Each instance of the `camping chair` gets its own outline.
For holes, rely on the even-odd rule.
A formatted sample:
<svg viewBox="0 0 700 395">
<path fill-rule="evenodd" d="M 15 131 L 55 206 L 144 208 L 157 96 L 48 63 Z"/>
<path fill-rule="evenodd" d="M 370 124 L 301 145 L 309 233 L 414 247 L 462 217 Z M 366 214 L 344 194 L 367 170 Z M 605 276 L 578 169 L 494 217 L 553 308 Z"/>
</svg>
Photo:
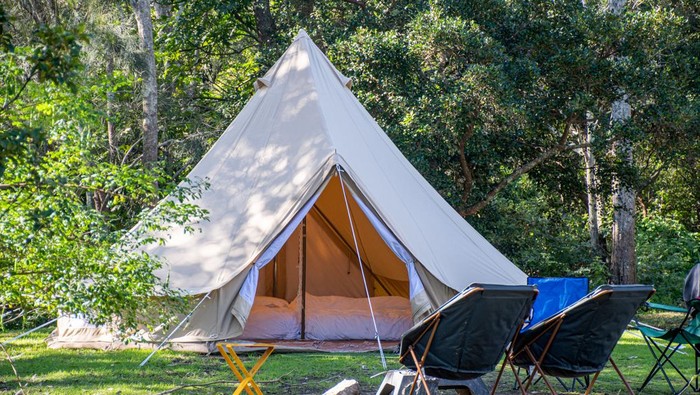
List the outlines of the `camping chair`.
<svg viewBox="0 0 700 395">
<path fill-rule="evenodd" d="M 689 309 L 652 303 L 648 303 L 649 308 L 665 311 L 683 313 L 684 317 L 677 327 L 667 330 L 652 327 L 638 322 L 637 327 L 655 360 L 654 365 L 639 389 L 640 393 L 660 371 L 661 372 L 674 395 L 682 393 L 689 387 L 695 392 L 700 392 L 700 386 L 698 382 L 698 375 L 700 371 L 698 364 L 700 341 L 700 316 L 696 315 L 700 308 L 700 300 L 690 301 Z M 695 369 L 691 378 L 687 377 L 671 358 L 685 345 L 691 346 L 695 359 Z M 674 385 L 671 378 L 665 369 L 672 368 L 684 382 L 678 391 Z"/>
<path fill-rule="evenodd" d="M 547 319 L 529 327 L 517 336 L 509 354 L 503 362 L 495 384 L 497 386 L 506 364 L 510 365 L 519 383 L 515 367 L 534 367 L 552 394 L 556 393 L 546 376 L 573 378 L 593 375 L 585 394 L 589 394 L 600 372 L 609 361 L 631 395 L 633 391 L 611 357 L 613 349 L 638 309 L 655 292 L 651 286 L 639 285 L 606 285 L 599 287 L 591 293 L 574 304 Z M 526 392 L 532 383 L 533 375 L 529 375 L 522 391 Z"/>
<path fill-rule="evenodd" d="M 588 278 L 582 277 L 528 277 L 527 284 L 536 286 L 538 290 L 538 296 L 534 303 L 532 316 L 529 321 L 529 325 L 533 325 L 551 316 L 581 299 L 589 293 L 589 282 Z"/>
<path fill-rule="evenodd" d="M 588 294 L 589 290 L 589 280 L 585 277 L 528 277 L 527 284 L 536 286 L 538 290 L 538 296 L 534 303 L 532 314 L 526 326 L 535 324 L 555 314 L 576 302 Z M 582 382 L 580 378 L 574 378 L 569 386 L 557 376 L 557 381 L 563 386 L 566 391 L 574 391 L 577 382 L 585 389 L 589 383 L 587 375 Z M 533 386 L 541 379 L 537 378 L 533 383 Z M 517 389 L 517 381 L 514 385 L 513 391 Z M 528 375 L 534 371 L 530 370 Z"/>
<path fill-rule="evenodd" d="M 431 315 L 404 333 L 400 345 L 400 362 L 417 373 L 413 380 L 409 394 L 413 393 L 419 378 L 426 393 L 430 393 L 425 375 L 450 380 L 470 380 L 481 376 L 494 370 L 504 353 L 508 344 L 519 330 L 528 315 L 537 294 L 536 288 L 530 286 L 473 284 L 447 302 Z"/>
<path fill-rule="evenodd" d="M 691 269 L 685 280 L 683 297 L 688 308 L 652 303 L 647 303 L 647 307 L 652 309 L 670 312 L 682 313 L 684 317 L 676 327 L 666 330 L 657 328 L 637 322 L 637 327 L 656 362 L 639 389 L 640 393 L 660 371 L 663 375 L 673 394 L 680 394 L 689 388 L 695 392 L 700 392 L 700 384 L 698 378 L 700 371 L 699 367 L 700 349 L 700 304 L 700 263 Z M 690 379 L 686 376 L 672 358 L 679 353 L 680 349 L 686 345 L 690 346 L 694 355 L 695 369 Z M 670 367 L 677 373 L 683 381 L 681 388 L 677 391 L 666 369 Z"/>
</svg>

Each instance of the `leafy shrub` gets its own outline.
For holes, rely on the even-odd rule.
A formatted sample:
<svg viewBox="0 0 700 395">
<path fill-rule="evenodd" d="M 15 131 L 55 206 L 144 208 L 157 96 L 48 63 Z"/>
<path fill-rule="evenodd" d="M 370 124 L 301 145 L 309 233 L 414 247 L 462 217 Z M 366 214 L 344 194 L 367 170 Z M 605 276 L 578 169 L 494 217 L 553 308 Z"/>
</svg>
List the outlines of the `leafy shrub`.
<svg viewBox="0 0 700 395">
<path fill-rule="evenodd" d="M 678 220 L 668 218 L 650 217 L 641 219 L 638 223 L 636 240 L 637 244 L 638 272 L 638 279 L 640 283 L 651 284 L 657 289 L 653 301 L 670 304 L 682 304 L 682 287 L 686 275 L 693 265 L 700 262 L 700 233 L 689 232 Z"/>
</svg>

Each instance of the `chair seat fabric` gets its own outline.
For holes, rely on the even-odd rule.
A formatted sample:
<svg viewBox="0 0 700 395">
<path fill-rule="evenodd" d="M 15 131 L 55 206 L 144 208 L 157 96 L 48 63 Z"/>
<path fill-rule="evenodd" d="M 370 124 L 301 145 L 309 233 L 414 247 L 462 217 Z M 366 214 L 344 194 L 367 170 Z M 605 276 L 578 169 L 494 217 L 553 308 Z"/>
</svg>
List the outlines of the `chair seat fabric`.
<svg viewBox="0 0 700 395">
<path fill-rule="evenodd" d="M 643 336 L 670 341 L 677 344 L 684 344 L 695 345 L 700 344 L 700 336 L 685 330 L 665 330 L 638 325 L 637 329 L 641 332 Z"/>
<path fill-rule="evenodd" d="M 529 325 L 534 325 L 543 320 L 552 316 L 581 299 L 589 293 L 589 282 L 588 278 L 582 277 L 528 277 L 527 284 L 536 286 L 538 290 L 538 295 L 533 306 L 533 310 Z"/>
<path fill-rule="evenodd" d="M 538 360 L 543 353 L 545 355 L 540 367 L 545 374 L 558 377 L 580 377 L 600 371 L 605 367 L 617 342 L 638 309 L 653 293 L 653 287 L 642 285 L 605 285 L 599 287 L 581 300 L 550 318 L 528 328 L 519 335 L 513 348 L 516 355 L 513 362 L 516 366 L 523 367 L 531 366 L 532 362 L 526 352 L 518 352 L 527 346 Z M 556 320 L 561 320 L 558 331 L 554 332 L 551 325 Z M 554 336 L 554 340 L 546 351 L 551 336 Z"/>
<path fill-rule="evenodd" d="M 493 371 L 504 353 L 507 346 L 529 313 L 537 292 L 534 286 L 524 286 L 473 284 L 448 301 L 430 316 L 407 331 L 402 338 L 400 348 L 400 362 L 411 369 L 417 369 L 415 362 L 408 353 L 410 347 L 420 356 L 428 350 L 422 367 L 428 375 L 440 378 L 454 380 L 476 378 Z M 432 325 L 438 325 L 433 335 L 427 335 Z"/>
</svg>

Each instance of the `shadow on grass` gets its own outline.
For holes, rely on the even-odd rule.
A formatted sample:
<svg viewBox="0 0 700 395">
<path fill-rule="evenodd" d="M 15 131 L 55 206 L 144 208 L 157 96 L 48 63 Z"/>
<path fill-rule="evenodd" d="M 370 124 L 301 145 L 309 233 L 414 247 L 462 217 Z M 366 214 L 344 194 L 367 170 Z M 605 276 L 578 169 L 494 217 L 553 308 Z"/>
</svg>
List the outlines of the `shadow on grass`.
<svg viewBox="0 0 700 395">
<path fill-rule="evenodd" d="M 34 394 L 155 394 L 181 386 L 202 385 L 178 390 L 175 394 L 212 394 L 231 393 L 234 387 L 233 375 L 220 356 L 160 351 L 143 369 L 138 366 L 148 354 L 148 350 L 103 351 L 95 350 L 49 350 L 43 341 L 49 332 L 41 332 L 10 344 L 8 349 L 23 382 L 27 384 L 28 392 Z M 346 378 L 359 380 L 363 394 L 375 393 L 383 377 L 381 364 L 378 353 L 344 354 L 304 353 L 274 353 L 256 376 L 265 394 L 319 394 Z M 612 356 L 636 392 L 653 364 L 653 360 L 645 344 L 637 332 L 627 332 L 617 346 Z M 594 388 L 595 394 L 612 394 L 625 393 L 624 387 L 612 368 L 603 370 Z M 9 363 L 4 359 L 0 364 L 0 394 L 14 394 L 18 387 Z M 657 376 L 645 390 L 644 394 L 665 394 L 670 392 L 662 376 Z M 678 355 L 678 365 L 688 373 L 693 369 L 693 351 L 686 348 L 685 355 Z M 512 373 L 508 369 L 497 393 L 514 395 Z M 249 367 L 257 360 L 258 354 L 243 354 L 243 360 Z M 396 355 L 388 355 L 389 369 L 400 369 Z M 484 377 L 488 386 L 495 381 L 495 372 Z M 532 389 L 543 394 L 547 390 L 541 382 Z M 0 341 L 10 338 L 17 333 L 0 334 Z M 680 384 L 680 379 L 676 374 L 673 379 Z M 454 393 L 445 391 L 440 394 Z"/>
</svg>

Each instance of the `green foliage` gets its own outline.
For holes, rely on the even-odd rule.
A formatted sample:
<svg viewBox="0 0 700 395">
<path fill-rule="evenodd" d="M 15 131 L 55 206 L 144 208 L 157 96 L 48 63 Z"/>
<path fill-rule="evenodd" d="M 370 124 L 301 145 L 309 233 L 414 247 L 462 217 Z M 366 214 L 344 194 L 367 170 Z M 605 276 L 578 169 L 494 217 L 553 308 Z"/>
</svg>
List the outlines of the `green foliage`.
<svg viewBox="0 0 700 395">
<path fill-rule="evenodd" d="M 0 88 L 4 101 L 0 114 L 0 215 L 0 303 L 4 313 L 0 325 L 7 321 L 78 313 L 95 324 L 111 323 L 119 316 L 117 324 L 125 336 L 139 325 L 162 324 L 186 303 L 177 290 L 172 290 L 153 273 L 162 263 L 140 251 L 146 244 L 165 241 L 170 224 L 194 223 L 207 217 L 205 211 L 184 202 L 199 195 L 207 185 L 205 179 L 175 187 L 168 175 L 158 169 L 147 170 L 129 162 L 110 162 L 103 130 L 105 114 L 100 108 L 108 94 L 129 86 L 129 79 L 115 72 L 106 84 L 102 77 L 77 79 L 84 71 L 80 43 L 86 43 L 87 37 L 81 24 L 74 27 L 40 25 L 26 37 L 11 37 L 16 44 L 3 47 L 0 59 L 0 70 L 6 82 Z M 152 205 L 169 191 L 174 197 L 152 210 Z M 163 296 L 164 304 L 154 306 L 150 301 L 155 294 Z M 124 146 L 123 159 L 127 157 L 131 148 Z M 141 225 L 130 230 L 139 220 Z M 187 230 L 195 231 L 195 224 Z"/>
<path fill-rule="evenodd" d="M 163 315 L 173 313 L 167 309 L 181 304 L 177 293 L 152 274 L 161 263 L 138 251 L 147 243 L 164 241 L 154 239 L 150 232 L 166 231 L 168 223 L 187 223 L 193 219 L 205 217 L 206 213 L 189 204 L 178 204 L 198 195 L 207 183 L 184 185 L 173 190 L 174 199 L 151 210 L 147 207 L 161 195 L 157 185 L 166 185 L 167 178 L 158 172 L 101 161 L 95 155 L 99 142 L 93 133 L 100 125 L 99 113 L 85 100 L 75 100 L 77 93 L 91 94 L 89 89 L 74 92 L 32 84 L 27 90 L 42 89 L 43 95 L 35 98 L 31 121 L 45 131 L 46 141 L 37 141 L 36 150 L 40 153 L 30 161 L 17 160 L 9 166 L 3 177 L 3 187 L 0 193 L 0 269 L 4 275 L 0 281 L 0 299 L 3 305 L 48 315 L 81 314 L 96 323 L 111 322 L 115 316 L 121 317 L 119 324 L 128 329 L 142 322 L 148 300 L 158 291 L 169 297 L 173 303 L 160 306 L 146 315 L 157 323 L 164 321 Z M 140 219 L 142 225 L 130 231 L 125 231 Z M 147 210 L 138 214 L 144 206 Z"/>
<path fill-rule="evenodd" d="M 611 206 L 608 200 L 614 176 L 637 190 L 641 224 L 639 245 L 640 280 L 660 285 L 667 279 L 683 276 L 693 254 L 650 260 L 652 254 L 666 251 L 649 233 L 654 220 L 678 251 L 670 229 L 683 225 L 689 234 L 699 231 L 700 191 L 698 180 L 700 113 L 700 30 L 697 4 L 689 0 L 628 3 L 625 12 L 613 16 L 604 1 L 386 0 L 269 2 L 269 10 L 254 7 L 268 2 L 202 0 L 160 3 L 171 11 L 153 22 L 159 87 L 159 161 L 151 171 L 140 167 L 142 113 L 138 74 L 140 66 L 132 10 L 122 4 L 84 0 L 68 2 L 16 2 L 0 0 L 0 213 L 0 265 L 2 269 L 3 303 L 53 314 L 60 310 L 87 313 L 104 322 L 118 304 L 133 308 L 161 284 L 147 274 L 160 263 L 126 250 L 148 242 L 160 242 L 145 232 L 206 215 L 194 207 L 167 200 L 151 222 L 127 233 L 151 206 L 170 192 L 181 193 L 181 202 L 201 192 L 206 183 L 173 187 L 200 159 L 253 94 L 252 82 L 269 68 L 301 28 L 305 28 L 340 71 L 354 79 L 353 92 L 399 148 L 439 193 L 515 263 L 532 275 L 587 275 L 595 283 L 606 282 L 606 262 L 591 251 L 587 227 L 587 201 L 581 152 L 584 128 L 592 135 L 598 185 L 593 192 L 601 199 L 601 235 L 609 240 Z M 631 121 L 610 126 L 610 107 L 624 90 L 633 109 Z M 610 145 L 623 138 L 633 143 L 634 163 L 611 156 Z M 262 40 L 260 12 L 265 10 L 272 21 L 269 40 Z"/>
<path fill-rule="evenodd" d="M 27 61 L 35 68 L 39 82 L 52 81 L 59 83 L 64 83 L 75 89 L 75 80 L 82 65 L 80 58 L 81 47 L 79 43 L 88 39 L 84 31 L 84 27 L 79 25 L 71 30 L 60 26 L 50 27 L 43 25 L 33 32 L 32 53 L 27 57 Z"/>
<path fill-rule="evenodd" d="M 481 213 L 471 218 L 471 223 L 502 252 L 530 276 L 548 277 L 553 276 L 569 276 L 588 277 L 592 286 L 607 283 L 607 271 L 604 265 L 593 256 L 590 247 L 585 217 L 570 214 L 565 195 L 553 196 L 542 192 L 542 188 L 526 176 L 513 184 L 488 208 Z"/>
<path fill-rule="evenodd" d="M 700 263 L 700 233 L 688 231 L 682 224 L 673 219 L 650 217 L 642 219 L 639 223 L 637 238 L 637 245 L 639 280 L 643 283 L 653 284 L 657 291 L 653 299 L 661 303 L 683 305 L 682 288 L 686 274 L 695 264 Z"/>
</svg>

